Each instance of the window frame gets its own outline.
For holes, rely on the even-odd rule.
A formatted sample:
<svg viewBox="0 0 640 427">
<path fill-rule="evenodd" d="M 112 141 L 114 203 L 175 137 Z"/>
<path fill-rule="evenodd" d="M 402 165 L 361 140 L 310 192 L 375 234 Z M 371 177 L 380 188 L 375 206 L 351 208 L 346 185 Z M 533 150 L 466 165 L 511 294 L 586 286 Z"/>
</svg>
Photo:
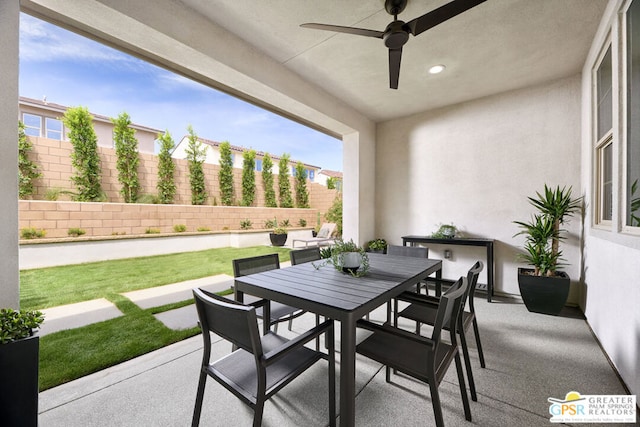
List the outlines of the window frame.
<svg viewBox="0 0 640 427">
<path fill-rule="evenodd" d="M 27 136 L 38 137 L 42 137 L 43 133 L 42 134 L 43 128 L 43 117 L 40 115 L 28 112 L 23 112 L 22 115 L 22 123 L 24 124 L 25 128 L 25 133 Z M 39 127 L 36 128 L 36 127 L 28 125 L 25 119 L 25 116 L 30 116 L 35 117 L 39 119 Z M 38 135 L 32 135 L 28 133 L 29 128 L 30 129 L 37 129 L 38 131 Z"/>
</svg>

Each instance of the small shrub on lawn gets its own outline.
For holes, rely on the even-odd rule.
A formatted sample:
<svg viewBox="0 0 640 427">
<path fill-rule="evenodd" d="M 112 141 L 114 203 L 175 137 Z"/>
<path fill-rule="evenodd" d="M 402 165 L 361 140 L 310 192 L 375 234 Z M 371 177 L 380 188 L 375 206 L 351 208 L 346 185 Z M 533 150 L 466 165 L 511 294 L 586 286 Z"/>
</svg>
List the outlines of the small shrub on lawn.
<svg viewBox="0 0 640 427">
<path fill-rule="evenodd" d="M 69 228 L 68 231 L 68 235 L 72 237 L 77 237 L 86 234 L 86 232 L 84 229 L 78 228 Z"/>
<path fill-rule="evenodd" d="M 182 224 L 175 224 L 173 228 L 174 232 L 180 233 L 181 232 L 185 232 L 187 229 L 186 225 Z"/>
<path fill-rule="evenodd" d="M 23 228 L 25 229 L 21 229 L 21 238 L 26 239 L 30 239 L 41 238 L 45 237 L 46 233 L 47 232 L 43 229 L 29 228 Z"/>
</svg>

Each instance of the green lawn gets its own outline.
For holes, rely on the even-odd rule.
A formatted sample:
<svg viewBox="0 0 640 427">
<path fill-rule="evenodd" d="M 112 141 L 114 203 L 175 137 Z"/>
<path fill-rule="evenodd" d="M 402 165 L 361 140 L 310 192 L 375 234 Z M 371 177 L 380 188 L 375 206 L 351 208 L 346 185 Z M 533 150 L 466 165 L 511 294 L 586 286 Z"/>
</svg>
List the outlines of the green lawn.
<svg viewBox="0 0 640 427">
<path fill-rule="evenodd" d="M 189 304 L 189 301 L 143 310 L 119 293 L 218 274 L 232 274 L 232 259 L 278 252 L 282 261 L 288 261 L 289 248 L 253 247 L 248 248 L 225 248 L 187 253 L 83 264 L 21 271 L 21 309 L 40 309 L 98 298 L 106 298 L 115 304 L 123 313 L 121 317 L 75 329 L 50 334 L 40 338 L 40 390 L 44 390 L 81 377 L 195 335 L 200 332 L 197 328 L 180 331 L 171 330 L 154 318 L 153 314 Z"/>
</svg>

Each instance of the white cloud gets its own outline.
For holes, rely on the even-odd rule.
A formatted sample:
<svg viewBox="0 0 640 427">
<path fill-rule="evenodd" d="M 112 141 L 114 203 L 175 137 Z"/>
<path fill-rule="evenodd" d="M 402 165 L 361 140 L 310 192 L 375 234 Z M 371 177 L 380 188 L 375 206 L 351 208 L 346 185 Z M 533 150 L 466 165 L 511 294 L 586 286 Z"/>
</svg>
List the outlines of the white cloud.
<svg viewBox="0 0 640 427">
<path fill-rule="evenodd" d="M 124 54 L 95 42 L 42 21 L 25 14 L 21 14 L 20 21 L 20 59 L 26 61 L 52 62 L 63 60 L 76 60 L 98 62 L 105 61 L 106 63 L 115 61 L 127 63 L 133 63 L 132 58 Z"/>
</svg>

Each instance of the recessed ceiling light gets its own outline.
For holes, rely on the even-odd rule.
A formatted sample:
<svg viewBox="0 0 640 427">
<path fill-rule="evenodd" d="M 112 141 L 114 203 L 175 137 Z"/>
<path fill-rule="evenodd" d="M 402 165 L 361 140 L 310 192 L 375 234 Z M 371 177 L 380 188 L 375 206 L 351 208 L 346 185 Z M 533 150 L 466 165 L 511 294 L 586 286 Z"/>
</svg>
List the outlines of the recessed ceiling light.
<svg viewBox="0 0 640 427">
<path fill-rule="evenodd" d="M 446 67 L 443 65 L 436 65 L 429 68 L 428 72 L 431 74 L 436 74 L 440 73 L 445 70 Z"/>
</svg>

